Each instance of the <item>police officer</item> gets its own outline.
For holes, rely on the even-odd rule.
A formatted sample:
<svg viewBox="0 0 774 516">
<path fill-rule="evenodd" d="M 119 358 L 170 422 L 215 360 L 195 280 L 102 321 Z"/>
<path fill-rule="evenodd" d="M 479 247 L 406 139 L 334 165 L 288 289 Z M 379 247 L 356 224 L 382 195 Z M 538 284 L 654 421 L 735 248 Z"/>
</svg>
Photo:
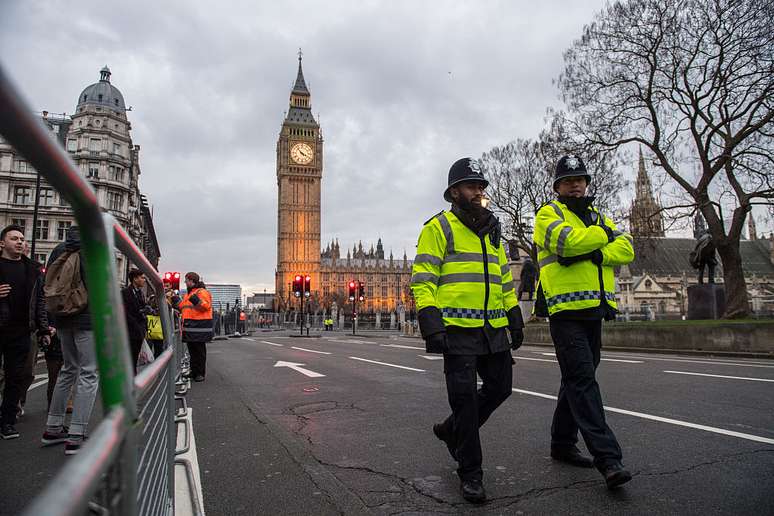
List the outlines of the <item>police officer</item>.
<svg viewBox="0 0 774 516">
<path fill-rule="evenodd" d="M 418 322 L 429 353 L 443 353 L 448 399 L 452 412 L 446 420 L 432 427 L 436 437 L 445 442 L 453 458 L 457 461 L 462 495 L 468 501 L 478 504 L 486 500 L 486 494 L 482 482 L 482 455 L 478 429 L 512 392 L 512 358 L 509 350 L 518 348 L 523 340 L 523 322 L 501 237 L 499 220 L 485 206 L 484 190 L 488 185 L 476 161 L 470 158 L 463 158 L 455 162 L 450 169 L 444 199 L 452 204 L 451 211 L 443 211 L 426 222 L 419 237 L 411 284 L 418 311 Z M 477 390 L 477 374 L 484 384 Z M 506 332 L 506 327 L 510 329 L 511 341 Z"/>
<path fill-rule="evenodd" d="M 553 186 L 558 198 L 541 207 L 537 213 L 533 239 L 537 246 L 540 271 L 538 305 L 543 301 L 549 316 L 550 330 L 561 372 L 561 383 L 551 429 L 551 455 L 555 460 L 581 467 L 596 467 L 604 477 L 609 489 L 630 481 L 632 475 L 623 467 L 621 450 L 614 434 L 606 423 L 600 389 L 594 374 L 600 360 L 602 319 L 611 320 L 617 311 L 613 267 L 630 263 L 634 257 L 631 235 L 618 231 L 613 222 L 593 207 L 594 197 L 585 196 L 591 178 L 581 158 L 571 155 L 560 158 L 556 168 Z M 593 461 L 581 454 L 576 445 L 578 429 L 593 457 Z"/>
</svg>

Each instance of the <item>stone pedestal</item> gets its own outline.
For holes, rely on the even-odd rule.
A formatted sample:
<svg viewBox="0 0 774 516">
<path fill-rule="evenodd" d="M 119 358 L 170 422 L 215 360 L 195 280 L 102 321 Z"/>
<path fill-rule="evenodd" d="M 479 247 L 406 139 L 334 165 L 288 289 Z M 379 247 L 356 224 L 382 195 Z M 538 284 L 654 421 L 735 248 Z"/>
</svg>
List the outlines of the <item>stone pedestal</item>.
<svg viewBox="0 0 774 516">
<path fill-rule="evenodd" d="M 689 286 L 687 290 L 688 296 L 688 308 L 687 319 L 691 320 L 710 319 L 718 319 L 723 315 L 726 306 L 725 297 L 725 291 L 723 286 L 718 284 L 700 284 Z"/>
</svg>

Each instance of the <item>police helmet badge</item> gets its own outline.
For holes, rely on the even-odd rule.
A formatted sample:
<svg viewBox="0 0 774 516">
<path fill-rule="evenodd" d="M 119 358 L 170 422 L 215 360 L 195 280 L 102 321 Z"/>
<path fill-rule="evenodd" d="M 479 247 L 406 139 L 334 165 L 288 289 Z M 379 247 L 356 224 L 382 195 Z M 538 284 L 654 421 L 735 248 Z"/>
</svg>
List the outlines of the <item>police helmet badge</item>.
<svg viewBox="0 0 774 516">
<path fill-rule="evenodd" d="M 569 169 L 574 170 L 580 166 L 579 160 L 576 156 L 572 155 L 571 155 L 567 157 L 566 161 L 566 165 Z"/>
<path fill-rule="evenodd" d="M 481 171 L 480 164 L 477 160 L 473 159 L 469 159 L 469 161 L 468 165 L 471 171 L 478 175 L 482 175 Z"/>
</svg>

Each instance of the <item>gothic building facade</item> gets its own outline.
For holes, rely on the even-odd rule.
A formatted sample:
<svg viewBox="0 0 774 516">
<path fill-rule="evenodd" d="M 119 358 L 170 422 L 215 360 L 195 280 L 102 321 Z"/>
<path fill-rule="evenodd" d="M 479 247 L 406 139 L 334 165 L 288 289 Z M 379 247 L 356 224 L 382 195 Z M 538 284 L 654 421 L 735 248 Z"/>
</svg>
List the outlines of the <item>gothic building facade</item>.
<svg viewBox="0 0 774 516">
<path fill-rule="evenodd" d="M 94 188 L 103 211 L 111 213 L 155 267 L 158 263 L 160 251 L 153 223 L 152 212 L 145 197 L 139 190 L 140 167 L 139 163 L 140 145 L 134 145 L 131 136 L 131 124 L 126 116 L 127 110 L 122 93 L 111 82 L 111 71 L 106 66 L 100 72 L 100 80 L 88 86 L 79 94 L 74 114 L 53 115 L 43 110 L 41 116 L 42 122 L 51 130 L 57 140 L 68 152 L 75 165 Z M 66 231 L 74 222 L 73 212 L 64 198 L 43 179 L 36 196 L 37 173 L 27 160 L 0 137 L 0 225 L 16 224 L 24 228 L 27 241 L 35 240 L 34 258 L 44 264 L 52 249 L 64 239 Z M 117 256 L 119 273 L 125 273 L 130 265 L 119 252 Z M 34 209 L 37 201 L 39 214 L 33 228 Z"/>
<path fill-rule="evenodd" d="M 635 197 L 631 208 L 630 231 L 634 239 L 635 260 L 628 265 L 621 267 L 617 276 L 618 285 L 619 309 L 627 316 L 642 318 L 666 317 L 679 318 L 687 313 L 687 288 L 698 283 L 697 271 L 689 264 L 689 255 L 696 243 L 695 238 L 682 238 L 666 237 L 661 207 L 654 197 L 650 180 L 643 156 L 640 150 Z M 770 238 L 758 238 L 753 215 L 748 214 L 748 237 L 739 243 L 752 312 L 760 314 L 774 313 L 774 235 Z M 716 272 L 716 283 L 723 283 L 722 264 L 720 260 Z M 695 224 L 695 233 L 701 229 L 704 220 L 699 217 Z"/>
<path fill-rule="evenodd" d="M 365 284 L 365 301 L 357 308 L 362 313 L 388 313 L 396 311 L 410 303 L 409 285 L 412 263 L 404 253 L 402 259 L 386 258 L 380 238 L 375 249 L 364 251 L 361 243 L 343 256 L 337 239 L 321 249 L 321 193 L 323 166 L 323 139 L 321 129 L 311 110 L 311 95 L 303 74 L 301 54 L 299 56 L 296 80 L 290 94 L 290 104 L 281 128 L 276 149 L 278 205 L 277 264 L 275 275 L 275 311 L 292 310 L 296 303 L 291 293 L 293 279 L 296 274 L 308 274 L 312 277 L 310 302 L 312 311 L 330 311 L 333 306 L 342 307 L 348 303 L 347 283 L 351 280 L 357 280 Z"/>
</svg>

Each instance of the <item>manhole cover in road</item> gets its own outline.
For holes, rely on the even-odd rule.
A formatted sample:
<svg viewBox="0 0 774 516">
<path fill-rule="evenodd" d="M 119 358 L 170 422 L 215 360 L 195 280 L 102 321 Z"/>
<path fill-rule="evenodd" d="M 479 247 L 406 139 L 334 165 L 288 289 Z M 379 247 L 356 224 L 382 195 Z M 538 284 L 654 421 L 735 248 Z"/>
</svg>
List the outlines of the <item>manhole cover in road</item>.
<svg viewBox="0 0 774 516">
<path fill-rule="evenodd" d="M 317 387 L 307 387 L 302 389 L 305 392 L 315 392 L 319 391 L 319 388 Z"/>
</svg>

